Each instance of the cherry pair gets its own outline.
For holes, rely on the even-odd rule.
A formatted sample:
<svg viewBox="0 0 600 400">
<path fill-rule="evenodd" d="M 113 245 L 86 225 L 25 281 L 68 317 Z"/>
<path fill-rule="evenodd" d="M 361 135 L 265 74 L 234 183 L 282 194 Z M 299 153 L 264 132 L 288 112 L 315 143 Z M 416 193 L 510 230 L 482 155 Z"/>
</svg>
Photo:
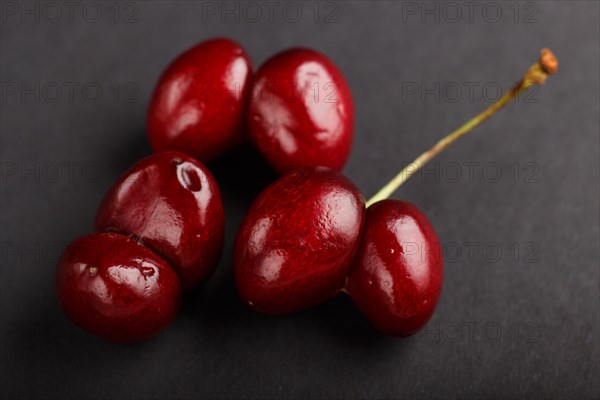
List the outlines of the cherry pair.
<svg viewBox="0 0 600 400">
<path fill-rule="evenodd" d="M 215 269 L 221 256 L 224 236 L 224 212 L 218 186 L 207 168 L 189 156 L 178 152 L 162 152 L 143 159 L 121 176 L 108 192 L 101 204 L 96 217 L 96 232 L 74 241 L 65 249 L 58 263 L 56 283 L 59 300 L 68 317 L 81 328 L 113 341 L 130 342 L 147 339 L 165 327 L 176 315 L 182 298 L 182 289 L 188 289 L 207 279 Z"/>
<path fill-rule="evenodd" d="M 433 228 L 422 213 L 411 204 L 395 200 L 382 200 L 365 210 L 365 202 L 358 188 L 348 179 L 338 172 L 322 167 L 298 169 L 282 177 L 262 192 L 253 204 L 239 231 L 234 252 L 234 269 L 236 284 L 241 297 L 251 309 L 270 314 L 280 314 L 298 311 L 320 303 L 343 290 L 347 291 L 375 327 L 387 334 L 401 336 L 412 334 L 425 324 L 432 314 L 441 292 L 443 265 L 439 243 Z M 420 247 L 419 251 L 407 250 L 408 245 Z"/>
<path fill-rule="evenodd" d="M 304 166 L 324 166 L 339 170 L 343 167 L 350 153 L 353 131 L 353 105 L 348 85 L 336 66 L 325 56 L 313 50 L 300 48 L 286 50 L 267 60 L 253 77 L 250 58 L 240 45 L 228 39 L 215 39 L 198 44 L 175 59 L 162 75 L 154 92 L 149 108 L 147 122 L 149 139 L 154 151 L 175 150 L 184 152 L 203 162 L 211 161 L 230 148 L 245 141 L 247 136 L 275 169 L 282 174 Z"/>
</svg>

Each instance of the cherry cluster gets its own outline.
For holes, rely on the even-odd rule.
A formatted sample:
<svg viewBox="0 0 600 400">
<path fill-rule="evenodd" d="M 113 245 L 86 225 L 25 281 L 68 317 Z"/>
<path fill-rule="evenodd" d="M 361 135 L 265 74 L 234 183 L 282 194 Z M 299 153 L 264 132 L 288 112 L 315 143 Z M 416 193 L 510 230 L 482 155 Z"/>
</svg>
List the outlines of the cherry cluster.
<svg viewBox="0 0 600 400">
<path fill-rule="evenodd" d="M 307 49 L 291 49 L 274 55 L 253 74 L 249 58 L 240 45 L 226 38 L 203 42 L 176 58 L 161 76 L 150 103 L 147 120 L 149 140 L 155 153 L 135 164 L 114 183 L 100 205 L 95 222 L 96 231 L 69 244 L 58 262 L 56 283 L 59 301 L 68 317 L 82 329 L 116 342 L 137 342 L 152 337 L 169 324 L 177 314 L 184 290 L 192 289 L 209 278 L 217 266 L 223 249 L 225 215 L 218 185 L 204 163 L 249 139 L 282 176 L 256 198 L 238 231 L 233 254 L 234 277 L 240 297 L 253 310 L 270 314 L 284 314 L 306 309 L 345 291 L 369 320 L 381 332 L 399 337 L 413 334 L 426 324 L 439 301 L 443 277 L 443 262 L 438 238 L 426 217 L 409 202 L 387 199 L 416 169 L 403 170 L 367 203 L 357 187 L 339 172 L 350 154 L 353 131 L 353 105 L 347 83 L 335 65 L 321 53 Z M 556 59 L 545 49 L 540 60 L 506 96 L 417 158 L 419 167 L 491 115 L 532 84 L 541 84 L 556 68 Z"/>
</svg>

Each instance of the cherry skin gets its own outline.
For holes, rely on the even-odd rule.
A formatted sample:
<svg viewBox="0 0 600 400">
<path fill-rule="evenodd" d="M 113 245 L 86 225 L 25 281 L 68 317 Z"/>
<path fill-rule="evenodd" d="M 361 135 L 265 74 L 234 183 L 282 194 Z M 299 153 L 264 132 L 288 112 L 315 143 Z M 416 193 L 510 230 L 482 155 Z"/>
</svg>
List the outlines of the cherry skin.
<svg viewBox="0 0 600 400">
<path fill-rule="evenodd" d="M 248 128 L 250 137 L 256 146 L 276 170 L 282 174 L 301 167 L 312 166 L 325 166 L 341 171 L 351 151 L 353 131 L 353 104 L 349 88 L 343 76 L 333 63 L 323 55 L 313 50 L 301 48 L 295 48 L 277 54 L 263 64 L 256 74 L 248 111 Z"/>
<path fill-rule="evenodd" d="M 185 152 L 199 160 L 205 162 L 215 158 L 229 148 L 243 141 L 244 118 L 250 89 L 251 67 L 249 58 L 241 46 L 235 42 L 228 39 L 213 39 L 199 44 L 185 52 L 172 62 L 160 78 L 153 94 L 148 110 L 147 123 L 149 141 L 155 152 L 166 150 L 177 150 Z"/>
<path fill-rule="evenodd" d="M 173 320 L 179 309 L 182 292 L 178 277 L 165 261 L 149 249 L 129 237 L 114 233 L 94 233 L 75 240 L 65 249 L 58 263 L 56 274 L 56 288 L 61 306 L 71 321 L 86 331 L 115 342 L 126 343 L 143 341 L 157 334 Z"/>
<path fill-rule="evenodd" d="M 162 152 L 150 156 L 138 162 L 122 175 L 109 190 L 99 208 L 96 219 L 96 229 L 103 231 L 115 231 L 133 235 L 168 262 L 180 276 L 184 289 L 189 289 L 208 278 L 216 268 L 222 252 L 224 236 L 224 212 L 219 189 L 214 179 L 206 167 L 189 156 L 178 152 Z"/>
<path fill-rule="evenodd" d="M 321 167 L 300 169 L 288 174 L 276 181 L 264 190 L 253 203 L 239 230 L 234 250 L 234 275 L 238 291 L 243 301 L 251 308 L 257 311 L 270 314 L 282 314 L 298 311 L 315 305 L 333 296 L 342 289 L 359 241 L 364 218 L 364 200 L 360 192 L 350 180 L 332 169 Z"/>
<path fill-rule="evenodd" d="M 424 215 L 413 205 L 407 202 L 395 200 L 384 200 L 374 204 L 367 209 L 363 236 L 346 284 L 346 289 L 358 307 L 375 327 L 383 333 L 394 336 L 407 336 L 416 332 L 425 325 L 433 313 L 441 293 L 443 274 L 443 262 L 440 244 L 432 226 Z"/>
</svg>

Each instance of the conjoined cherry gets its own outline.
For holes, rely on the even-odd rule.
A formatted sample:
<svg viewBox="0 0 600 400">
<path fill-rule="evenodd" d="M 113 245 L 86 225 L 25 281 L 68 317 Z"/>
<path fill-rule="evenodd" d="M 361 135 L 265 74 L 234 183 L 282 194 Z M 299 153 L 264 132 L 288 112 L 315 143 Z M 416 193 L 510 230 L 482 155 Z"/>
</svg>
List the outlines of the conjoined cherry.
<svg viewBox="0 0 600 400">
<path fill-rule="evenodd" d="M 406 336 L 414 333 L 424 326 L 433 313 L 441 293 L 443 274 L 443 262 L 438 238 L 427 218 L 413 205 L 407 202 L 387 199 L 405 181 L 434 156 L 487 119 L 531 85 L 544 83 L 548 75 L 555 73 L 558 64 L 552 53 L 544 48 L 538 62 L 531 66 L 522 79 L 495 103 L 440 141 L 403 170 L 366 203 L 366 216 L 362 197 L 352 183 L 334 170 L 313 167 L 295 171 L 281 178 L 263 191 L 252 205 L 239 230 L 234 251 L 234 273 L 237 287 L 242 300 L 251 308 L 261 312 L 279 314 L 297 311 L 312 306 L 342 291 L 347 292 L 367 318 L 380 332 L 395 336 Z M 409 244 L 418 246 L 418 253 L 406 251 Z"/>
<path fill-rule="evenodd" d="M 350 153 L 353 133 L 353 105 L 349 88 L 339 69 L 326 57 L 317 51 L 301 48 L 290 49 L 276 54 L 264 63 L 253 78 L 249 57 L 239 44 L 228 39 L 214 39 L 198 44 L 175 59 L 162 74 L 152 96 L 147 115 L 148 138 L 154 151 L 175 150 L 187 153 L 204 163 L 219 156 L 228 149 L 249 139 L 275 169 L 282 174 L 304 166 L 325 166 L 341 171 Z"/>
<path fill-rule="evenodd" d="M 96 220 L 97 232 L 76 240 L 65 249 L 57 266 L 56 286 L 60 304 L 69 318 L 83 329 L 109 340 L 120 342 L 134 342 L 147 339 L 155 335 L 173 319 L 178 311 L 183 290 L 192 288 L 209 277 L 216 267 L 222 252 L 224 229 L 224 212 L 219 190 L 212 176 L 206 167 L 191 157 L 182 153 L 171 151 L 154 154 L 138 162 L 120 177 L 107 193 L 99 208 Z"/>
</svg>

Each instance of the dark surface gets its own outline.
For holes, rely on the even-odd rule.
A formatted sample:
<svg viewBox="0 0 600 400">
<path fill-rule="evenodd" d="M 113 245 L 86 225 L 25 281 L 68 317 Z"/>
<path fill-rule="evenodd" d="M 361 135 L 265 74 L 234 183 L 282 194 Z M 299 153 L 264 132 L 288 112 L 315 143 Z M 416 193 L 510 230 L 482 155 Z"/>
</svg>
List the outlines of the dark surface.
<svg viewBox="0 0 600 400">
<path fill-rule="evenodd" d="M 37 23 L 34 15 L 11 15 L 2 2 L 1 54 L 2 110 L 0 119 L 2 168 L 1 199 L 1 393 L 3 398 L 153 398 L 232 397 L 325 398 L 474 397 L 599 398 L 599 381 L 599 6 L 596 1 L 520 3 L 517 23 L 512 2 L 493 3 L 504 13 L 499 23 L 483 18 L 481 4 L 470 23 L 466 7 L 461 22 L 448 22 L 455 14 L 448 8 L 437 23 L 434 16 L 403 15 L 402 6 L 426 7 L 422 2 L 338 2 L 337 22 L 325 23 L 324 3 L 315 24 L 313 2 L 303 5 L 299 23 L 284 21 L 280 2 L 271 22 L 264 2 L 262 22 L 235 21 L 237 15 L 206 15 L 201 2 L 137 2 L 136 22 L 122 22 L 133 10 L 122 4 L 116 24 L 113 2 L 99 2 L 104 15 L 96 24 L 86 21 L 77 7 L 70 22 L 67 7 L 58 23 L 48 8 Z M 444 287 L 438 307 L 426 330 L 404 341 L 383 337 L 374 332 L 348 299 L 342 297 L 305 312 L 275 319 L 248 311 L 235 294 L 231 272 L 231 252 L 235 230 L 255 194 L 275 176 L 254 152 L 241 149 L 210 165 L 224 193 L 227 222 L 225 253 L 218 272 L 205 287 L 187 296 L 178 320 L 157 339 L 134 346 L 117 346 L 82 332 L 70 324 L 58 306 L 53 285 L 57 253 L 71 240 L 91 230 L 96 208 L 113 179 L 149 151 L 144 132 L 145 108 L 155 81 L 169 60 L 198 41 L 224 34 L 242 42 L 257 65 L 274 53 L 292 45 L 312 46 L 330 56 L 345 74 L 354 96 L 356 112 L 356 142 L 345 173 L 369 196 L 402 166 L 487 104 L 482 88 L 487 86 L 492 98 L 496 83 L 506 89 L 533 62 L 542 46 L 552 47 L 561 62 L 559 74 L 528 98 L 523 98 L 435 160 L 441 174 L 416 175 L 396 194 L 413 202 L 429 217 L 443 243 L 447 259 Z M 83 98 L 81 88 L 92 81 L 102 88 L 102 97 L 95 103 Z M 6 95 L 22 84 L 34 89 L 40 83 L 40 101 L 30 94 Z M 441 94 L 409 95 L 415 87 L 430 89 L 439 83 Z M 64 88 L 62 98 L 54 102 L 53 83 Z M 80 84 L 69 102 L 68 82 Z M 477 162 L 471 178 L 464 162 Z M 468 82 L 480 83 L 469 99 Z M 114 97 L 114 82 L 122 89 L 118 102 Z M 533 11 L 536 22 L 524 23 Z M 503 177 L 493 183 L 499 166 Z M 462 88 L 462 96 L 456 100 L 456 86 Z M 456 166 L 463 175 L 455 182 Z"/>
</svg>

